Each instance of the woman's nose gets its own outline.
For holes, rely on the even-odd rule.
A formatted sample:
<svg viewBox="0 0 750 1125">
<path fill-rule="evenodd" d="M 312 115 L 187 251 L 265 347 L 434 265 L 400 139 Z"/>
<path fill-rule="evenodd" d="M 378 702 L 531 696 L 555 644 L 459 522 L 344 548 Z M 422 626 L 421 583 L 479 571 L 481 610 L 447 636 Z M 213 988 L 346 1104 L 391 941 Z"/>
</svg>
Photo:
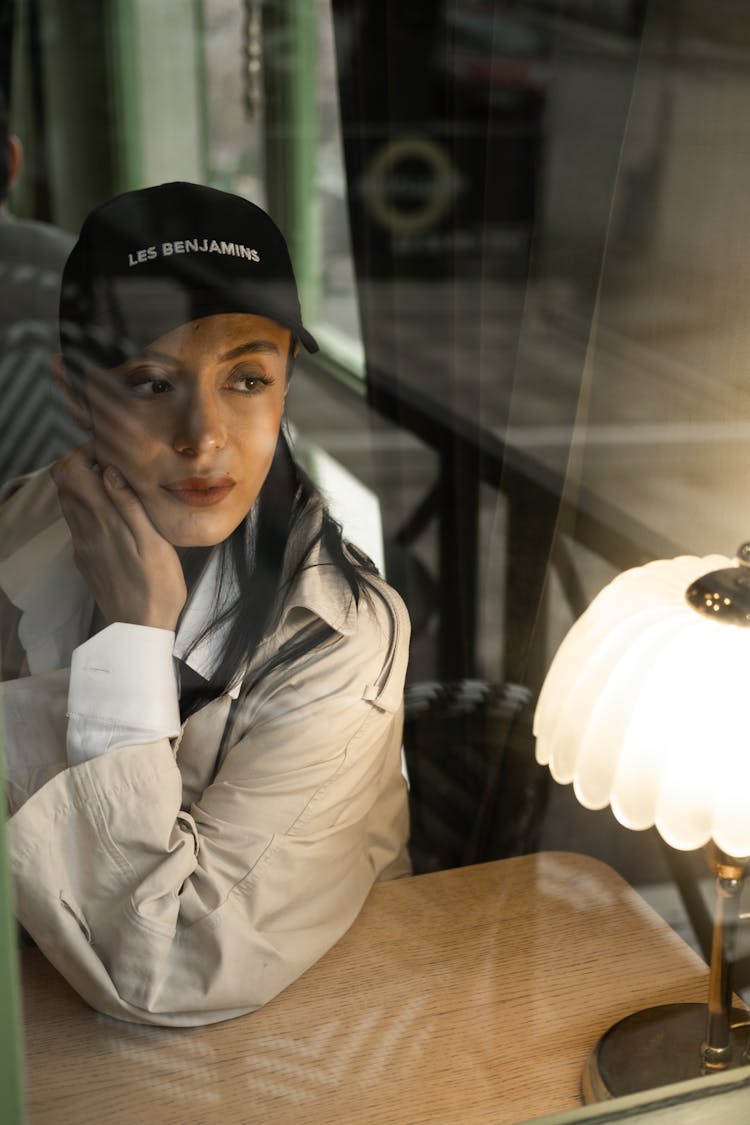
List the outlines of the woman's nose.
<svg viewBox="0 0 750 1125">
<path fill-rule="evenodd" d="M 222 449 L 226 442 L 226 431 L 221 409 L 215 393 L 196 389 L 186 401 L 177 421 L 174 443 L 174 449 L 179 453 L 195 455 Z"/>
</svg>

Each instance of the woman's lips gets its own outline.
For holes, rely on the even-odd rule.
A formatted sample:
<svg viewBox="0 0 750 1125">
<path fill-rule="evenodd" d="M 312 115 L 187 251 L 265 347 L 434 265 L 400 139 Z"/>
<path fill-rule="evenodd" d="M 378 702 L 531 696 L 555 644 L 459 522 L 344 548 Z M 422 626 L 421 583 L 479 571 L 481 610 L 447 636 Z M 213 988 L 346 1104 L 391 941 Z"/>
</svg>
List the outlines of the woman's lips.
<svg viewBox="0 0 750 1125">
<path fill-rule="evenodd" d="M 184 504 L 197 507 L 212 506 L 222 501 L 232 490 L 236 483 L 231 477 L 223 476 L 195 477 L 176 481 L 162 487 L 175 499 Z"/>
</svg>

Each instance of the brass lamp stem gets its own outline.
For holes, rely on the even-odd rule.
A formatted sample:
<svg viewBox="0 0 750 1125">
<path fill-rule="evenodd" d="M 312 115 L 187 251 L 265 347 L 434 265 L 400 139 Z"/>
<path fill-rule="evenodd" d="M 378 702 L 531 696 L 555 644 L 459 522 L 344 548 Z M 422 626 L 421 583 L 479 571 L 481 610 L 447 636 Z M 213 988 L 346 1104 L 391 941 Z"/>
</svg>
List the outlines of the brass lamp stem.
<svg viewBox="0 0 750 1125">
<path fill-rule="evenodd" d="M 746 862 L 719 854 L 716 863 L 716 901 L 711 956 L 705 1040 L 700 1047 L 704 1072 L 726 1069 L 732 1060 L 730 1022 L 731 996 L 731 963 L 733 959 L 740 905 L 740 893 L 742 888 Z"/>
<path fill-rule="evenodd" d="M 750 857 L 733 858 L 712 846 L 711 864 L 717 875 L 716 904 L 709 981 L 708 1003 L 673 1003 L 640 1010 L 620 1020 L 603 1035 L 592 1051 L 582 1077 L 582 1094 L 587 1104 L 715 1072 L 748 1064 L 750 1060 L 750 1023 L 747 1012 L 731 1006 L 731 987 L 730 974 L 738 922 L 740 893 Z"/>
</svg>

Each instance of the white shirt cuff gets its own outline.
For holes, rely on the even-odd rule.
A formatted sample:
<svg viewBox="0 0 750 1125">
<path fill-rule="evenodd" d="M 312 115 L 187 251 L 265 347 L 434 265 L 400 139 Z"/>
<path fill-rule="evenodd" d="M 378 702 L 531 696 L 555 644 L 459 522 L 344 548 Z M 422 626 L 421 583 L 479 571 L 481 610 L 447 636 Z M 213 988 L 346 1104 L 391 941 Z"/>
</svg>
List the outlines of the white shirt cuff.
<svg viewBox="0 0 750 1125">
<path fill-rule="evenodd" d="M 71 767 L 124 745 L 176 737 L 180 729 L 178 687 L 173 655 L 175 632 L 151 627 L 115 622 L 75 649 L 72 656 L 68 702 L 67 755 Z"/>
</svg>

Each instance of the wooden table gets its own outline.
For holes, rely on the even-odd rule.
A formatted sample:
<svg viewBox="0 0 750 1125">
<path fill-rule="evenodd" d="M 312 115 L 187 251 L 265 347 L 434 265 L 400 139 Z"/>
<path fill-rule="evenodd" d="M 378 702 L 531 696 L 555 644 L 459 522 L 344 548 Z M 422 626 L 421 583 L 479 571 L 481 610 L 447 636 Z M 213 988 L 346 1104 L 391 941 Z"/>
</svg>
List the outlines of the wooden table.
<svg viewBox="0 0 750 1125">
<path fill-rule="evenodd" d="M 318 964 L 262 1011 L 228 1022 L 198 1029 L 169 1030 L 122 1023 L 91 1011 L 35 949 L 23 951 L 29 1125 L 95 1125 L 143 1122 L 189 1125 L 419 1123 L 504 1125 L 578 1105 L 579 1078 L 590 1047 L 610 1024 L 639 1007 L 679 1000 L 705 1000 L 707 971 L 700 960 L 618 875 L 595 859 L 567 853 L 548 853 L 447 871 L 376 886 L 352 929 Z"/>
</svg>

